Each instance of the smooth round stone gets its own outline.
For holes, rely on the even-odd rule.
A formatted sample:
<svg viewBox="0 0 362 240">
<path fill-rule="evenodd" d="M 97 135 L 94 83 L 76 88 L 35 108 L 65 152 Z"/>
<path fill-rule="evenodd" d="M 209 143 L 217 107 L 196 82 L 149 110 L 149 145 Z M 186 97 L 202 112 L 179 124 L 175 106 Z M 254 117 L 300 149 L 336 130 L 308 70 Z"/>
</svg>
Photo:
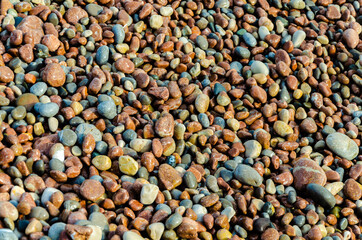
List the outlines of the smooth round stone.
<svg viewBox="0 0 362 240">
<path fill-rule="evenodd" d="M 37 110 L 41 116 L 46 117 L 52 117 L 56 115 L 59 111 L 59 107 L 56 103 L 50 102 L 46 103 L 39 103 L 35 105 L 35 109 L 37 109 Z"/>
<path fill-rule="evenodd" d="M 150 27 L 154 29 L 158 29 L 162 26 L 163 22 L 163 17 L 160 15 L 152 15 L 150 19 Z"/>
<path fill-rule="evenodd" d="M 203 206 L 199 204 L 194 204 L 196 205 L 193 205 L 192 209 L 195 213 L 197 216 L 197 221 L 201 222 L 203 221 L 203 217 L 206 213 L 207 215 L 207 211 L 206 207 Z"/>
<path fill-rule="evenodd" d="M 242 35 L 242 36 L 246 44 L 250 46 L 251 47 L 255 47 L 257 43 L 257 42 L 254 36 L 251 34 L 247 32 Z"/>
<path fill-rule="evenodd" d="M 16 120 L 21 120 L 25 118 L 26 116 L 26 108 L 23 106 L 19 106 L 15 108 L 11 111 L 11 113 L 12 117 Z"/>
<path fill-rule="evenodd" d="M 0 217 L 3 218 L 8 218 L 12 220 L 13 221 L 17 220 L 19 215 L 17 208 L 12 204 L 9 202 L 1 201 L 0 204 L 0 209 L 1 209 L 0 213 Z"/>
<path fill-rule="evenodd" d="M 163 6 L 165 7 L 161 7 L 160 12 L 162 16 L 166 16 L 167 17 L 172 15 L 173 14 L 173 10 L 172 7 L 168 6 Z"/>
<path fill-rule="evenodd" d="M 283 137 L 287 136 L 288 135 L 293 133 L 293 129 L 286 123 L 282 121 L 279 120 L 275 122 L 273 126 L 274 131 L 279 135 Z"/>
<path fill-rule="evenodd" d="M 208 48 L 208 42 L 206 38 L 201 35 L 200 35 L 196 37 L 196 42 L 199 47 L 203 50 L 207 50 Z"/>
<path fill-rule="evenodd" d="M 73 130 L 69 129 L 65 129 L 63 130 L 58 132 L 58 136 L 59 140 L 63 145 L 68 146 L 74 146 L 77 140 L 77 135 Z"/>
<path fill-rule="evenodd" d="M 61 192 L 58 189 L 50 187 L 49 187 L 45 189 L 42 194 L 41 199 L 41 204 L 42 202 L 43 206 L 46 206 L 46 202 L 50 201 L 52 194 L 54 194 L 56 192 Z"/>
<path fill-rule="evenodd" d="M 253 186 L 258 187 L 262 184 L 263 180 L 263 179 L 257 171 L 253 168 L 248 165 L 243 164 L 239 164 L 235 171 L 234 170 L 234 175 L 238 180 L 244 184 L 247 184 Z"/>
<path fill-rule="evenodd" d="M 88 134 L 92 134 L 96 142 L 101 141 L 102 139 L 102 135 L 101 133 L 94 125 L 86 123 L 81 123 L 83 124 L 79 124 L 75 131 L 76 135 L 77 133 L 78 140 L 81 144 L 83 142 L 83 138 Z"/>
<path fill-rule="evenodd" d="M 16 103 L 17 106 L 24 106 L 29 112 L 32 109 L 35 104 L 39 102 L 39 100 L 37 96 L 31 93 L 25 93 L 23 94 L 17 98 Z"/>
<path fill-rule="evenodd" d="M 254 226 L 254 230 L 256 230 L 258 232 L 263 232 L 269 227 L 271 222 L 269 218 L 259 218 L 255 220 L 253 226 Z"/>
<path fill-rule="evenodd" d="M 131 231 L 128 231 L 124 233 L 123 236 L 123 240 L 143 240 L 145 239 L 136 233 Z"/>
<path fill-rule="evenodd" d="M 87 4 L 85 7 L 86 10 L 89 14 L 90 15 L 95 17 L 99 15 L 103 10 L 103 7 L 97 4 Z"/>
<path fill-rule="evenodd" d="M 340 192 L 343 188 L 344 187 L 344 183 L 342 182 L 335 182 L 327 184 L 324 187 L 329 191 L 333 194 L 331 195 L 335 195 Z"/>
<path fill-rule="evenodd" d="M 91 225 L 85 225 L 87 226 L 91 228 L 92 228 L 92 232 L 88 238 L 90 240 L 95 240 L 102 239 L 102 230 L 99 226 Z"/>
<path fill-rule="evenodd" d="M 174 229 L 179 226 L 182 222 L 182 217 L 179 213 L 175 213 L 173 214 L 166 220 L 165 224 L 166 228 L 170 230 Z"/>
<path fill-rule="evenodd" d="M 18 240 L 18 238 L 15 233 L 12 230 L 4 228 L 2 229 L 0 229 L 0 239 L 13 240 Z"/>
<path fill-rule="evenodd" d="M 196 189 L 198 184 L 197 181 L 196 177 L 195 176 L 192 172 L 186 172 L 183 177 L 184 180 L 187 187 L 192 189 Z"/>
<path fill-rule="evenodd" d="M 102 65 L 106 64 L 108 62 L 109 56 L 109 47 L 104 45 L 100 47 L 97 50 L 95 58 L 97 63 L 97 64 Z"/>
<path fill-rule="evenodd" d="M 251 54 L 251 52 L 246 48 L 238 46 L 239 47 L 236 47 L 234 51 L 236 55 L 237 56 L 243 59 L 249 59 L 249 58 Z"/>
<path fill-rule="evenodd" d="M 165 227 L 163 223 L 161 223 L 157 222 L 159 223 L 154 223 L 150 224 L 147 228 L 147 232 L 151 239 L 154 240 L 160 240 L 164 231 Z"/>
<path fill-rule="evenodd" d="M 130 143 L 130 147 L 137 152 L 141 152 L 142 153 L 150 151 L 152 146 L 152 140 L 148 139 L 143 139 L 135 138 L 137 139 L 133 139 Z"/>
<path fill-rule="evenodd" d="M 327 180 L 326 174 L 325 173 L 321 167 L 314 161 L 310 159 L 304 158 L 302 158 L 297 161 L 294 165 L 293 170 L 294 181 L 294 185 L 296 189 L 301 190 L 305 188 L 308 184 L 313 183 L 318 184 L 322 186 L 324 186 Z"/>
<path fill-rule="evenodd" d="M 128 156 L 120 156 L 119 159 L 119 168 L 121 172 L 128 175 L 133 176 L 137 173 L 138 169 L 138 164 L 132 157 Z"/>
<path fill-rule="evenodd" d="M 224 92 L 222 92 L 217 96 L 216 100 L 218 104 L 222 106 L 226 106 L 230 104 L 231 100 L 227 94 L 227 93 L 223 91 Z"/>
<path fill-rule="evenodd" d="M 215 7 L 218 8 L 229 8 L 230 6 L 230 2 L 227 0 L 218 0 L 217 2 L 216 0 Z"/>
<path fill-rule="evenodd" d="M 254 140 L 250 140 L 244 143 L 245 149 L 245 157 L 255 158 L 259 157 L 260 153 L 261 153 L 262 147 L 260 143 L 258 141 Z"/>
<path fill-rule="evenodd" d="M 37 96 L 41 96 L 44 95 L 47 90 L 47 84 L 44 82 L 39 82 L 35 83 L 30 89 L 30 92 L 35 95 Z"/>
<path fill-rule="evenodd" d="M 291 0 L 289 3 L 290 6 L 295 9 L 304 9 L 305 7 L 305 1 L 301 0 Z"/>
<path fill-rule="evenodd" d="M 267 27 L 265 26 L 260 26 L 258 30 L 259 38 L 262 40 L 264 40 L 266 36 L 270 34 L 270 33 Z"/>
<path fill-rule="evenodd" d="M 117 109 L 115 104 L 113 100 L 111 101 L 105 101 L 98 104 L 97 109 L 98 113 L 99 113 L 103 116 L 109 119 L 113 119 L 117 114 Z"/>
<path fill-rule="evenodd" d="M 122 135 L 123 136 L 123 140 L 126 142 L 130 142 L 135 139 L 137 138 L 137 134 L 134 130 L 130 129 L 128 129 L 124 131 Z"/>
<path fill-rule="evenodd" d="M 208 109 L 210 100 L 209 96 L 205 94 L 199 94 L 196 99 L 195 102 L 195 106 L 198 112 L 199 111 L 201 113 L 205 113 Z"/>
<path fill-rule="evenodd" d="M 103 214 L 99 212 L 92 212 L 89 217 L 89 221 L 96 226 L 100 227 L 103 230 L 109 230 L 109 226 L 108 221 L 104 214 Z"/>
<path fill-rule="evenodd" d="M 31 212 L 29 216 L 31 218 L 35 218 L 39 220 L 43 220 L 45 221 L 49 218 L 49 214 L 45 208 L 41 207 L 37 207 L 39 206 L 32 208 Z"/>
<path fill-rule="evenodd" d="M 305 39 L 306 38 L 306 34 L 303 30 L 299 30 L 297 31 L 293 34 L 292 41 L 295 48 L 298 48 Z"/>
<path fill-rule="evenodd" d="M 269 70 L 267 66 L 263 62 L 259 61 L 254 61 L 251 65 L 251 71 L 255 74 L 261 73 L 265 75 L 268 75 L 269 74 Z"/>
<path fill-rule="evenodd" d="M 112 31 L 114 34 L 114 38 L 115 44 L 119 44 L 123 43 L 123 42 L 125 38 L 125 32 L 123 26 L 119 24 L 117 24 L 112 27 Z"/>
<path fill-rule="evenodd" d="M 62 222 L 58 222 L 51 225 L 51 226 L 48 232 L 48 236 L 53 240 L 59 240 L 61 232 L 65 229 L 66 225 L 66 224 Z"/>
<path fill-rule="evenodd" d="M 148 205 L 152 204 L 155 200 L 159 191 L 159 187 L 153 184 L 144 184 L 142 188 L 140 196 L 140 200 L 142 204 Z"/>
<path fill-rule="evenodd" d="M 334 207 L 336 203 L 336 200 L 330 191 L 318 184 L 312 183 L 310 184 L 308 184 L 306 188 L 311 198 L 319 204 L 326 208 L 330 208 L 329 209 Z"/>
<path fill-rule="evenodd" d="M 105 171 L 111 168 L 112 163 L 111 159 L 107 156 L 103 155 L 99 155 L 92 159 L 92 163 L 98 170 Z"/>
<path fill-rule="evenodd" d="M 336 154 L 343 158 L 345 158 L 348 160 L 352 160 L 358 156 L 359 150 L 358 145 L 351 139 L 346 135 L 338 132 L 334 132 L 336 133 L 329 134 L 326 139 L 326 143 L 329 148 Z"/>
</svg>

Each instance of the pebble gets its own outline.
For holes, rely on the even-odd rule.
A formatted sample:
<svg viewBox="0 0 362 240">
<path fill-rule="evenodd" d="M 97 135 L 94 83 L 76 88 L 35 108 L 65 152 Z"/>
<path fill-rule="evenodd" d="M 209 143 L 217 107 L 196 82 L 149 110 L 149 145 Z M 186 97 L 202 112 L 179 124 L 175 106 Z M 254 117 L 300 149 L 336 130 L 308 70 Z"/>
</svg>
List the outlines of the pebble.
<svg viewBox="0 0 362 240">
<path fill-rule="evenodd" d="M 73 130 L 69 129 L 65 129 L 63 130 L 58 132 L 59 141 L 64 145 L 67 146 L 74 146 L 76 143 L 77 139 L 77 135 Z"/>
<path fill-rule="evenodd" d="M 111 168 L 112 163 L 111 159 L 107 156 L 103 155 L 99 155 L 92 159 L 92 163 L 98 170 L 105 171 Z"/>
<path fill-rule="evenodd" d="M 349 28 L 343 32 L 343 37 L 348 47 L 354 49 L 358 45 L 359 41 L 358 33 L 354 30 L 356 29 Z"/>
<path fill-rule="evenodd" d="M 78 125 L 75 131 L 76 134 L 78 139 L 78 142 L 83 142 L 83 138 L 88 134 L 92 134 L 92 135 L 94 138 L 95 142 L 97 142 L 102 140 L 102 135 L 100 131 L 93 125 L 86 123 L 82 123 Z"/>
<path fill-rule="evenodd" d="M 136 174 L 137 173 L 139 168 L 138 169 L 138 164 L 132 157 L 128 156 L 120 156 L 118 161 L 119 165 L 119 168 L 122 173 L 132 176 Z"/>
<path fill-rule="evenodd" d="M 164 224 L 160 223 L 151 223 L 147 228 L 147 232 L 149 236 L 152 240 L 160 240 L 163 234 L 165 228 Z"/>
<path fill-rule="evenodd" d="M 259 61 L 253 61 L 253 63 L 251 65 L 251 71 L 255 74 L 256 74 L 260 73 L 265 75 L 269 75 L 269 70 L 268 68 L 263 62 Z"/>
<path fill-rule="evenodd" d="M 203 113 L 204 113 L 208 110 L 210 99 L 208 95 L 204 94 L 199 94 L 201 95 L 198 95 L 195 101 L 195 105 L 198 112 Z"/>
<path fill-rule="evenodd" d="M 294 186 L 299 190 L 303 190 L 308 184 L 313 183 L 323 186 L 326 184 L 327 178 L 325 173 L 321 167 L 314 161 L 310 159 L 304 158 L 303 159 L 299 159 L 294 165 L 293 170 L 294 182 Z"/>
<path fill-rule="evenodd" d="M 86 199 L 94 202 L 98 200 L 101 196 L 102 197 L 105 192 L 105 190 L 101 183 L 99 181 L 91 179 L 86 179 L 82 184 L 80 187 L 80 194 Z"/>
<path fill-rule="evenodd" d="M 102 65 L 106 64 L 108 62 L 109 56 L 109 50 L 108 46 L 102 46 L 98 48 L 97 52 L 95 57 L 97 64 Z"/>
<path fill-rule="evenodd" d="M 98 104 L 97 109 L 98 113 L 102 115 L 103 116 L 108 119 L 112 119 L 117 115 L 117 111 L 115 103 L 111 100 L 112 101 L 105 101 Z"/>
<path fill-rule="evenodd" d="M 302 43 L 305 39 L 306 38 L 306 34 L 303 30 L 299 30 L 294 33 L 292 38 L 292 42 L 295 48 L 298 48 Z M 304 2 L 299 0 L 295 0 L 295 2 L 301 2 L 303 6 Z"/>
<path fill-rule="evenodd" d="M 244 184 L 245 184 L 257 187 L 261 185 L 263 180 L 263 179 L 255 169 L 247 165 L 243 164 L 239 164 L 234 172 L 234 176 L 241 182 Z"/>
<path fill-rule="evenodd" d="M 258 141 L 254 140 L 250 140 L 244 143 L 245 149 L 245 156 L 249 158 L 255 158 L 259 157 L 260 154 L 262 150 L 262 146 L 261 145 Z"/>
<path fill-rule="evenodd" d="M 55 116 L 59 111 L 59 107 L 56 103 L 50 102 L 46 103 L 38 103 L 35 105 L 35 109 L 37 109 L 37 110 L 41 116 L 50 118 L 51 117 Z"/>
<path fill-rule="evenodd" d="M 348 159 L 346 160 L 351 160 L 355 158 L 358 155 L 359 151 L 357 144 L 354 141 L 344 134 L 337 132 L 328 135 L 326 139 L 326 143 L 329 148 L 330 149 L 335 153 L 341 157 Z"/>
<path fill-rule="evenodd" d="M 47 65 L 42 73 L 42 80 L 48 84 L 53 87 L 58 87 L 62 86 L 65 82 L 66 78 L 65 73 L 63 69 L 60 64 L 56 63 L 52 63 Z"/>
<path fill-rule="evenodd" d="M 152 15 L 150 19 L 150 27 L 154 29 L 158 29 L 162 26 L 163 22 L 163 20 L 162 16 L 158 15 Z"/>
<path fill-rule="evenodd" d="M 153 184 L 144 184 L 142 187 L 140 198 L 141 203 L 147 205 L 148 205 L 152 204 L 155 200 L 158 194 L 159 190 L 158 186 L 157 186 Z"/>
<path fill-rule="evenodd" d="M 311 198 L 317 202 L 319 204 L 326 208 L 333 208 L 336 204 L 336 200 L 334 197 L 327 189 L 322 186 L 318 184 L 312 183 L 311 183 L 307 185 L 306 189 L 308 192 Z"/>
</svg>

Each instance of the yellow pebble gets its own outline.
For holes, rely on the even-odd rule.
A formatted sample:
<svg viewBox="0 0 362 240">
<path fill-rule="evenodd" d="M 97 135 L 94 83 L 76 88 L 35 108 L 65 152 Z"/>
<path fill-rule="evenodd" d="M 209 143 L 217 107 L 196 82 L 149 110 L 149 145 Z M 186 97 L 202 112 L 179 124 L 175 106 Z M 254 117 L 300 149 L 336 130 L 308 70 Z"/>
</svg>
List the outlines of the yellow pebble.
<svg viewBox="0 0 362 240">
<path fill-rule="evenodd" d="M 296 89 L 293 93 L 293 97 L 296 99 L 300 99 L 303 95 L 303 91 L 299 89 Z"/>
<path fill-rule="evenodd" d="M 231 238 L 232 236 L 232 235 L 228 230 L 224 229 L 220 229 L 217 233 L 217 239 L 220 240 L 227 240 Z"/>
<path fill-rule="evenodd" d="M 34 131 L 35 135 L 39 136 L 43 134 L 45 132 L 43 126 L 41 122 L 39 122 L 35 124 L 34 127 Z"/>
<path fill-rule="evenodd" d="M 76 115 L 80 114 L 83 110 L 84 109 L 83 107 L 79 102 L 73 101 L 70 106 L 73 110 L 75 114 Z"/>
</svg>

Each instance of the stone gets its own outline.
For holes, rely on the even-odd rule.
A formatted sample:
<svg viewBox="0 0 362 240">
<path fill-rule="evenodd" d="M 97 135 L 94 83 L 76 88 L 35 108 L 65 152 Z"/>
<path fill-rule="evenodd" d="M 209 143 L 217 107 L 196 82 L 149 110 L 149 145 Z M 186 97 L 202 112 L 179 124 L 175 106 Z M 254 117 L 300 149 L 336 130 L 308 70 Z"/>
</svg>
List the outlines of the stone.
<svg viewBox="0 0 362 240">
<path fill-rule="evenodd" d="M 115 64 L 115 68 L 120 71 L 124 73 L 125 73 L 129 74 L 134 72 L 135 68 L 135 67 L 134 63 L 130 60 L 126 58 L 121 58 L 117 60 Z"/>
<path fill-rule="evenodd" d="M 0 204 L 1 211 L 0 212 L 0 217 L 3 218 L 8 218 L 12 220 L 13 221 L 17 220 L 19 216 L 18 210 L 17 209 L 14 205 L 9 202 L 1 201 Z"/>
<path fill-rule="evenodd" d="M 172 137 L 174 133 L 174 120 L 173 116 L 169 113 L 165 113 L 167 114 L 163 114 L 156 122 L 155 127 L 155 132 L 161 137 Z"/>
<path fill-rule="evenodd" d="M 299 47 L 302 43 L 306 37 L 306 33 L 302 30 L 299 30 L 297 31 L 293 34 L 292 41 L 295 48 L 299 48 Z M 304 3 L 304 2 L 300 0 L 296 0 L 294 1 L 299 1 Z"/>
<path fill-rule="evenodd" d="M 359 38 L 358 34 L 355 29 L 349 28 L 343 32 L 343 38 L 345 41 L 348 47 L 353 49 L 356 48 L 359 42 Z"/>
<path fill-rule="evenodd" d="M 140 196 L 140 200 L 142 204 L 148 205 L 152 204 L 155 200 L 159 191 L 159 187 L 153 184 L 144 184 L 142 187 L 141 193 Z"/>
<path fill-rule="evenodd" d="M 342 182 L 332 182 L 334 183 L 329 183 L 324 186 L 324 187 L 334 195 L 335 195 L 340 192 L 343 188 L 344 187 L 344 183 Z"/>
<path fill-rule="evenodd" d="M 99 155 L 92 159 L 92 163 L 98 170 L 105 171 L 111 168 L 112 163 L 111 159 L 107 156 L 103 155 Z"/>
<path fill-rule="evenodd" d="M 14 79 L 14 74 L 13 72 L 9 67 L 5 66 L 0 66 L 0 82 L 4 83 L 8 83 L 13 81 Z"/>
<path fill-rule="evenodd" d="M 257 43 L 257 42 L 254 36 L 251 34 L 247 32 L 242 35 L 242 36 L 246 44 L 251 47 L 255 47 Z"/>
<path fill-rule="evenodd" d="M 64 145 L 67 146 L 74 146 L 77 140 L 77 135 L 73 130 L 69 129 L 63 129 L 63 130 L 58 132 L 59 141 Z"/>
<path fill-rule="evenodd" d="M 312 118 L 309 117 L 305 119 L 301 122 L 300 127 L 302 131 L 310 134 L 313 133 L 317 132 L 318 128 L 313 118 Z"/>
<path fill-rule="evenodd" d="M 149 21 L 150 27 L 154 29 L 159 29 L 163 24 L 163 17 L 159 15 L 155 14 L 156 15 L 152 15 Z"/>
<path fill-rule="evenodd" d="M 95 58 L 97 63 L 97 64 L 102 65 L 106 64 L 108 62 L 109 58 L 109 50 L 108 46 L 102 45 L 104 46 L 99 47 L 97 50 Z"/>
<path fill-rule="evenodd" d="M 206 38 L 200 35 L 196 37 L 196 42 L 199 47 L 203 50 L 207 50 L 208 48 L 208 43 Z"/>
<path fill-rule="evenodd" d="M 40 43 L 43 36 L 44 36 L 43 25 L 43 21 L 38 17 L 34 15 L 30 15 L 23 18 L 23 19 L 19 24 L 17 27 L 17 30 L 21 30 L 24 36 L 29 36 L 32 36 L 26 40 L 25 41 L 25 37 L 24 38 L 24 42 L 27 43 L 31 44 L 33 46 Z"/>
<path fill-rule="evenodd" d="M 33 94 L 39 97 L 43 95 L 44 95 L 45 91 L 46 93 L 47 88 L 47 84 L 44 82 L 37 82 L 37 83 L 32 86 L 31 85 L 30 92 Z"/>
<path fill-rule="evenodd" d="M 132 231 L 126 231 L 123 235 L 123 240 L 144 240 L 144 238 L 136 233 Z"/>
<path fill-rule="evenodd" d="M 239 164 L 235 170 L 234 173 L 235 178 L 239 180 L 241 183 L 253 186 L 258 187 L 262 184 L 263 180 L 263 179 L 257 171 L 253 168 L 248 165 L 243 164 Z"/>
<path fill-rule="evenodd" d="M 272 240 L 279 239 L 279 234 L 277 230 L 273 228 L 269 228 L 267 229 L 263 232 L 261 236 L 261 240 Z"/>
<path fill-rule="evenodd" d="M 158 173 L 159 179 L 160 181 L 167 190 L 171 190 L 175 188 L 181 184 L 182 182 L 182 178 L 178 172 L 177 170 L 176 170 L 171 166 L 167 164 L 164 164 L 160 165 Z"/>
<path fill-rule="evenodd" d="M 253 61 L 253 63 L 251 65 L 251 71 L 255 74 L 261 73 L 265 75 L 269 75 L 269 70 L 268 68 L 263 62 L 259 61 Z"/>
<path fill-rule="evenodd" d="M 59 240 L 60 238 L 61 233 L 64 229 L 65 231 L 66 224 L 62 222 L 58 222 L 53 224 L 52 224 L 49 229 L 48 234 L 49 237 L 53 240 Z"/>
<path fill-rule="evenodd" d="M 141 152 L 142 153 L 150 151 L 152 146 L 152 140 L 148 139 L 142 139 L 136 138 L 138 139 L 133 139 L 130 143 L 130 147 L 137 152 Z"/>
<path fill-rule="evenodd" d="M 341 14 L 339 5 L 331 4 L 329 5 L 328 6 L 326 14 L 327 18 L 331 19 L 332 20 L 336 20 L 341 18 Z"/>
<path fill-rule="evenodd" d="M 111 101 L 104 101 L 99 104 L 98 103 L 97 109 L 98 113 L 99 113 L 104 117 L 109 119 L 113 119 L 117 114 L 117 108 L 113 100 L 109 100 Z"/>
<path fill-rule="evenodd" d="M 339 156 L 348 160 L 352 160 L 358 156 L 359 150 L 357 144 L 351 139 L 346 135 L 338 132 L 334 132 L 336 133 L 329 134 L 326 139 L 326 143 L 329 148 L 330 149 L 336 154 Z"/>
<path fill-rule="evenodd" d="M 18 238 L 14 232 L 15 231 L 13 231 L 9 229 L 3 228 L 4 229 L 0 229 L 0 239 L 13 240 L 18 240 Z"/>
<path fill-rule="evenodd" d="M 293 133 L 293 129 L 286 123 L 282 121 L 279 120 L 274 123 L 273 128 L 276 133 L 282 137 L 284 137 L 288 135 Z"/>
<path fill-rule="evenodd" d="M 306 189 L 312 199 L 324 207 L 329 209 L 334 207 L 336 203 L 336 200 L 332 194 L 327 189 L 322 186 L 318 184 L 312 183 L 311 183 L 307 185 Z"/>
<path fill-rule="evenodd" d="M 119 44 L 123 43 L 123 42 L 125 38 L 125 32 L 123 26 L 119 24 L 115 24 L 112 28 L 112 33 L 113 31 L 114 35 L 115 44 Z"/>
<path fill-rule="evenodd" d="M 46 203 L 51 200 L 51 197 L 54 193 L 59 192 L 61 192 L 58 189 L 50 187 L 47 187 L 43 192 L 41 198 L 41 203 L 44 205 L 42 206 L 46 206 Z"/>
<path fill-rule="evenodd" d="M 245 151 L 245 157 L 255 158 L 259 157 L 260 153 L 261 153 L 262 147 L 260 143 L 258 141 L 254 140 L 250 140 L 244 143 Z"/>
<path fill-rule="evenodd" d="M 178 213 L 177 212 L 173 214 L 166 220 L 165 224 L 166 228 L 170 230 L 174 229 L 179 226 L 182 222 L 182 216 Z"/>
<path fill-rule="evenodd" d="M 147 232 L 149 236 L 152 240 L 160 240 L 164 231 L 165 227 L 164 224 L 160 223 L 151 223 L 147 228 Z"/>
<path fill-rule="evenodd" d="M 37 206 L 37 207 L 32 208 L 31 211 L 30 215 L 28 216 L 31 218 L 35 218 L 39 220 L 43 220 L 45 221 L 49 219 L 49 214 L 47 210 L 45 208 Z"/>
<path fill-rule="evenodd" d="M 348 198 L 354 201 L 361 199 L 362 193 L 362 191 L 360 185 L 353 179 L 348 179 L 344 184 L 343 191 L 344 195 Z"/>
<path fill-rule="evenodd" d="M 28 112 L 29 111 L 32 109 L 35 104 L 39 102 L 39 100 L 37 96 L 31 93 L 25 93 L 23 94 L 17 98 L 16 102 L 17 106 L 24 106 Z"/>
<path fill-rule="evenodd" d="M 295 9 L 304 9 L 305 7 L 305 2 L 302 0 L 291 0 L 289 3 L 290 6 Z"/>
<path fill-rule="evenodd" d="M 34 106 L 35 108 L 35 110 L 37 110 L 41 116 L 46 117 L 52 117 L 56 115 L 59 111 L 59 107 L 56 103 L 50 102 L 48 103 L 38 103 Z"/>
<path fill-rule="evenodd" d="M 81 184 L 80 189 L 80 194 L 87 200 L 93 201 L 94 202 L 101 198 L 105 192 L 105 190 L 101 183 L 99 181 L 92 179 L 87 179 Z"/>
<path fill-rule="evenodd" d="M 207 112 L 209 105 L 210 99 L 208 95 L 204 94 L 199 94 L 196 99 L 195 102 L 195 106 L 198 112 L 203 113 Z"/>
<path fill-rule="evenodd" d="M 88 17 L 88 13 L 80 7 L 76 6 L 78 7 L 73 7 L 67 10 L 65 14 L 65 20 L 70 23 L 75 24 L 79 22 L 82 18 L 84 18 Z"/>
<path fill-rule="evenodd" d="M 51 63 L 47 65 L 42 73 L 42 77 L 43 81 L 47 83 L 51 86 L 54 87 L 59 87 L 64 85 L 66 79 L 64 71 L 59 63 Z"/>
<path fill-rule="evenodd" d="M 308 184 L 313 183 L 323 186 L 326 184 L 327 178 L 325 173 L 321 167 L 314 161 L 310 159 L 304 158 L 302 158 L 297 161 L 294 165 L 293 169 L 294 185 L 297 190 L 303 190 Z"/>
<path fill-rule="evenodd" d="M 119 159 L 119 168 L 121 172 L 127 175 L 134 176 L 138 171 L 138 164 L 132 157 L 128 156 L 120 156 Z"/>
<path fill-rule="evenodd" d="M 102 135 L 101 133 L 94 125 L 86 123 L 79 124 L 75 131 L 75 134 L 76 132 L 78 138 L 78 142 L 82 143 L 83 142 L 83 138 L 89 133 L 93 135 L 95 141 L 97 142 L 102 140 Z"/>
</svg>

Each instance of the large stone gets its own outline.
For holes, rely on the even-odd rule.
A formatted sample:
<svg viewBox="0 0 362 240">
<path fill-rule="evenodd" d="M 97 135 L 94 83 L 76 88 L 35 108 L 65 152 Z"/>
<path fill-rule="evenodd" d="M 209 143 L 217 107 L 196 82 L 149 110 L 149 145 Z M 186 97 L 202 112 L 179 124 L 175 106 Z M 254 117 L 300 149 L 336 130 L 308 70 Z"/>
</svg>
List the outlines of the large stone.
<svg viewBox="0 0 362 240">
<path fill-rule="evenodd" d="M 171 166 L 167 164 L 162 164 L 159 168 L 159 170 L 158 175 L 161 182 L 167 190 L 171 190 L 175 188 L 181 184 L 182 183 L 182 179 L 179 173 Z"/>
<path fill-rule="evenodd" d="M 326 139 L 326 143 L 329 148 L 335 153 L 340 156 L 340 157 L 345 158 L 348 160 L 352 160 L 358 156 L 359 150 L 358 145 L 351 139 L 346 135 L 338 132 L 334 132 L 336 133 L 329 134 Z"/>
<path fill-rule="evenodd" d="M 258 187 L 262 184 L 263 180 L 263 179 L 257 171 L 253 168 L 248 165 L 243 164 L 239 164 L 234 172 L 234 175 L 241 183 L 253 186 Z"/>
<path fill-rule="evenodd" d="M 321 167 L 314 161 L 310 159 L 304 158 L 302 158 L 296 162 L 293 169 L 294 183 L 295 188 L 299 190 L 305 189 L 306 186 L 311 183 L 319 184 L 319 185 L 323 186 L 326 184 L 327 178 L 325 173 Z"/>
<path fill-rule="evenodd" d="M 306 188 L 311 198 L 316 202 L 326 208 L 330 208 L 329 209 L 334 207 L 336 203 L 336 200 L 332 194 L 332 193 L 322 186 L 318 184 L 313 183 L 309 183 Z"/>
</svg>

